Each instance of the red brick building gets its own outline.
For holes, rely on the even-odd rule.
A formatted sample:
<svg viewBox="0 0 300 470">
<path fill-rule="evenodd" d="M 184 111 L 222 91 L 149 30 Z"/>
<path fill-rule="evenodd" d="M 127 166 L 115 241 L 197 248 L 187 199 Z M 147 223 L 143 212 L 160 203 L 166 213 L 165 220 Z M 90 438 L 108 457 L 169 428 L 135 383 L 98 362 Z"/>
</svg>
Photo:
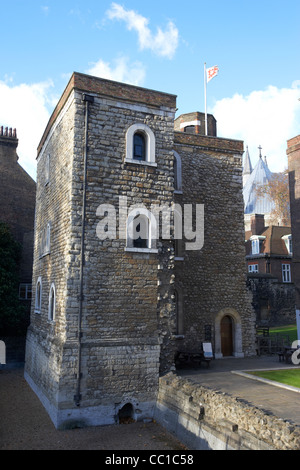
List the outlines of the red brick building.
<svg viewBox="0 0 300 470">
<path fill-rule="evenodd" d="M 291 227 L 279 226 L 273 226 L 265 227 L 263 215 L 254 214 L 251 218 L 251 230 L 245 232 L 246 248 L 246 253 L 247 273 L 270 274 L 278 279 L 279 282 L 288 283 L 292 283 L 292 274 L 291 270 L 292 256 L 292 242 Z"/>
</svg>

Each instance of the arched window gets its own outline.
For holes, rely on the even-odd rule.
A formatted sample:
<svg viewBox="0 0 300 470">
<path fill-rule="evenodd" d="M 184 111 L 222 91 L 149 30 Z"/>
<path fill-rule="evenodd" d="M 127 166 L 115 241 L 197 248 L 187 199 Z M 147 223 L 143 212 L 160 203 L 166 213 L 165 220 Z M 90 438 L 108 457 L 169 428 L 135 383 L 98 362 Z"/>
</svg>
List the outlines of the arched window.
<svg viewBox="0 0 300 470">
<path fill-rule="evenodd" d="M 135 251 L 137 252 L 142 251 L 153 252 L 157 253 L 156 245 L 156 241 L 157 235 L 156 231 L 157 227 L 156 223 L 156 219 L 152 213 L 145 208 L 140 207 L 135 209 L 132 209 L 128 216 L 127 222 L 126 247 L 126 251 Z"/>
<path fill-rule="evenodd" d="M 139 132 L 138 132 L 134 134 L 134 144 L 133 159 L 143 161 L 145 161 L 146 155 L 146 140 L 145 135 Z"/>
<path fill-rule="evenodd" d="M 50 322 L 55 320 L 55 315 L 56 299 L 55 286 L 53 282 L 51 285 L 49 296 L 48 318 Z"/>
<path fill-rule="evenodd" d="M 39 277 L 36 284 L 35 299 L 35 313 L 41 313 L 42 295 L 42 282 L 41 277 Z"/>
<path fill-rule="evenodd" d="M 126 137 L 126 154 L 125 163 L 131 163 L 147 165 L 156 167 L 157 165 L 155 161 L 155 136 L 152 130 L 146 125 L 142 123 L 138 123 L 133 125 L 127 130 Z"/>
<path fill-rule="evenodd" d="M 174 150 L 174 188 L 175 192 L 180 193 L 182 193 L 182 170 L 181 159 L 180 155 L 176 152 Z"/>
<path fill-rule="evenodd" d="M 142 215 L 137 215 L 139 216 L 136 216 L 133 222 L 134 224 L 133 235 L 133 247 L 138 248 L 149 248 L 149 220 L 146 216 Z"/>
<path fill-rule="evenodd" d="M 50 253 L 50 243 L 51 231 L 51 227 L 50 223 L 47 224 L 46 237 L 46 244 L 45 251 L 46 253 Z"/>
</svg>

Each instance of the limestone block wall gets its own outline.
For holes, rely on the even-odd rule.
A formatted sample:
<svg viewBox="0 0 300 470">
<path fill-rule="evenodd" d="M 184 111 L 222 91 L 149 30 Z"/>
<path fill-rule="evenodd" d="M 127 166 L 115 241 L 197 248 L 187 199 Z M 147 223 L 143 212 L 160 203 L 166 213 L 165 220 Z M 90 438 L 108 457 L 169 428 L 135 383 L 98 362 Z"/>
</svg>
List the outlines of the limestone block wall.
<svg viewBox="0 0 300 470">
<path fill-rule="evenodd" d="M 300 443 L 300 430 L 298 426 L 269 414 L 239 399 L 217 391 L 199 385 L 170 373 L 160 379 L 159 393 L 155 415 L 156 419 L 170 431 L 174 432 L 190 449 L 199 450 L 298 450 Z"/>
</svg>

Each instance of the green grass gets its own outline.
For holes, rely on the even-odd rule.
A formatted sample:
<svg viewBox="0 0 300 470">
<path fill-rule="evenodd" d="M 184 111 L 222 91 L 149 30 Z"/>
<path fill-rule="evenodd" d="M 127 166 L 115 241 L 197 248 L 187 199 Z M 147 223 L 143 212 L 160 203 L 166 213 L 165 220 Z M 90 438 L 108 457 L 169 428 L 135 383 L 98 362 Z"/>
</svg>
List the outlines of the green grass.
<svg viewBox="0 0 300 470">
<path fill-rule="evenodd" d="M 286 326 L 270 328 L 270 334 L 277 334 L 277 333 L 289 335 L 290 342 L 296 341 L 298 339 L 297 336 L 297 326 L 295 325 L 288 325 Z"/>
<path fill-rule="evenodd" d="M 287 370 L 263 371 L 258 371 L 246 372 L 252 375 L 258 376 L 269 380 L 278 382 L 295 387 L 300 388 L 300 369 L 291 369 Z"/>
</svg>

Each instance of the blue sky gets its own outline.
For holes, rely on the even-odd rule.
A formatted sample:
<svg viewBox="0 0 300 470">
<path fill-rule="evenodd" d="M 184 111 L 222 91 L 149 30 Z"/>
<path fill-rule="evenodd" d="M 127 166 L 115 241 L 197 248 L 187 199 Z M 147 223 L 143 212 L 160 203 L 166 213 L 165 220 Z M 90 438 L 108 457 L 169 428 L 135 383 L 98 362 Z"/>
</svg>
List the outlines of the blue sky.
<svg viewBox="0 0 300 470">
<path fill-rule="evenodd" d="M 218 136 L 242 139 L 248 145 L 253 164 L 258 160 L 258 145 L 263 147 L 262 154 L 267 156 L 271 171 L 282 171 L 287 167 L 286 140 L 300 133 L 300 62 L 299 58 L 300 34 L 299 22 L 300 12 L 300 0 L 251 0 L 217 0 L 213 2 L 194 0 L 188 2 L 165 0 L 146 2 L 134 0 L 115 1 L 99 0 L 15 0 L 11 3 L 0 0 L 1 22 L 0 34 L 1 48 L 0 77 L 0 125 L 17 128 L 19 140 L 18 152 L 21 164 L 35 179 L 36 165 L 36 148 L 49 118 L 73 71 L 92 74 L 177 95 L 178 114 L 194 111 L 204 111 L 204 61 L 208 66 L 219 65 L 219 75 L 207 84 L 208 111 L 213 113 L 218 123 Z"/>
</svg>

